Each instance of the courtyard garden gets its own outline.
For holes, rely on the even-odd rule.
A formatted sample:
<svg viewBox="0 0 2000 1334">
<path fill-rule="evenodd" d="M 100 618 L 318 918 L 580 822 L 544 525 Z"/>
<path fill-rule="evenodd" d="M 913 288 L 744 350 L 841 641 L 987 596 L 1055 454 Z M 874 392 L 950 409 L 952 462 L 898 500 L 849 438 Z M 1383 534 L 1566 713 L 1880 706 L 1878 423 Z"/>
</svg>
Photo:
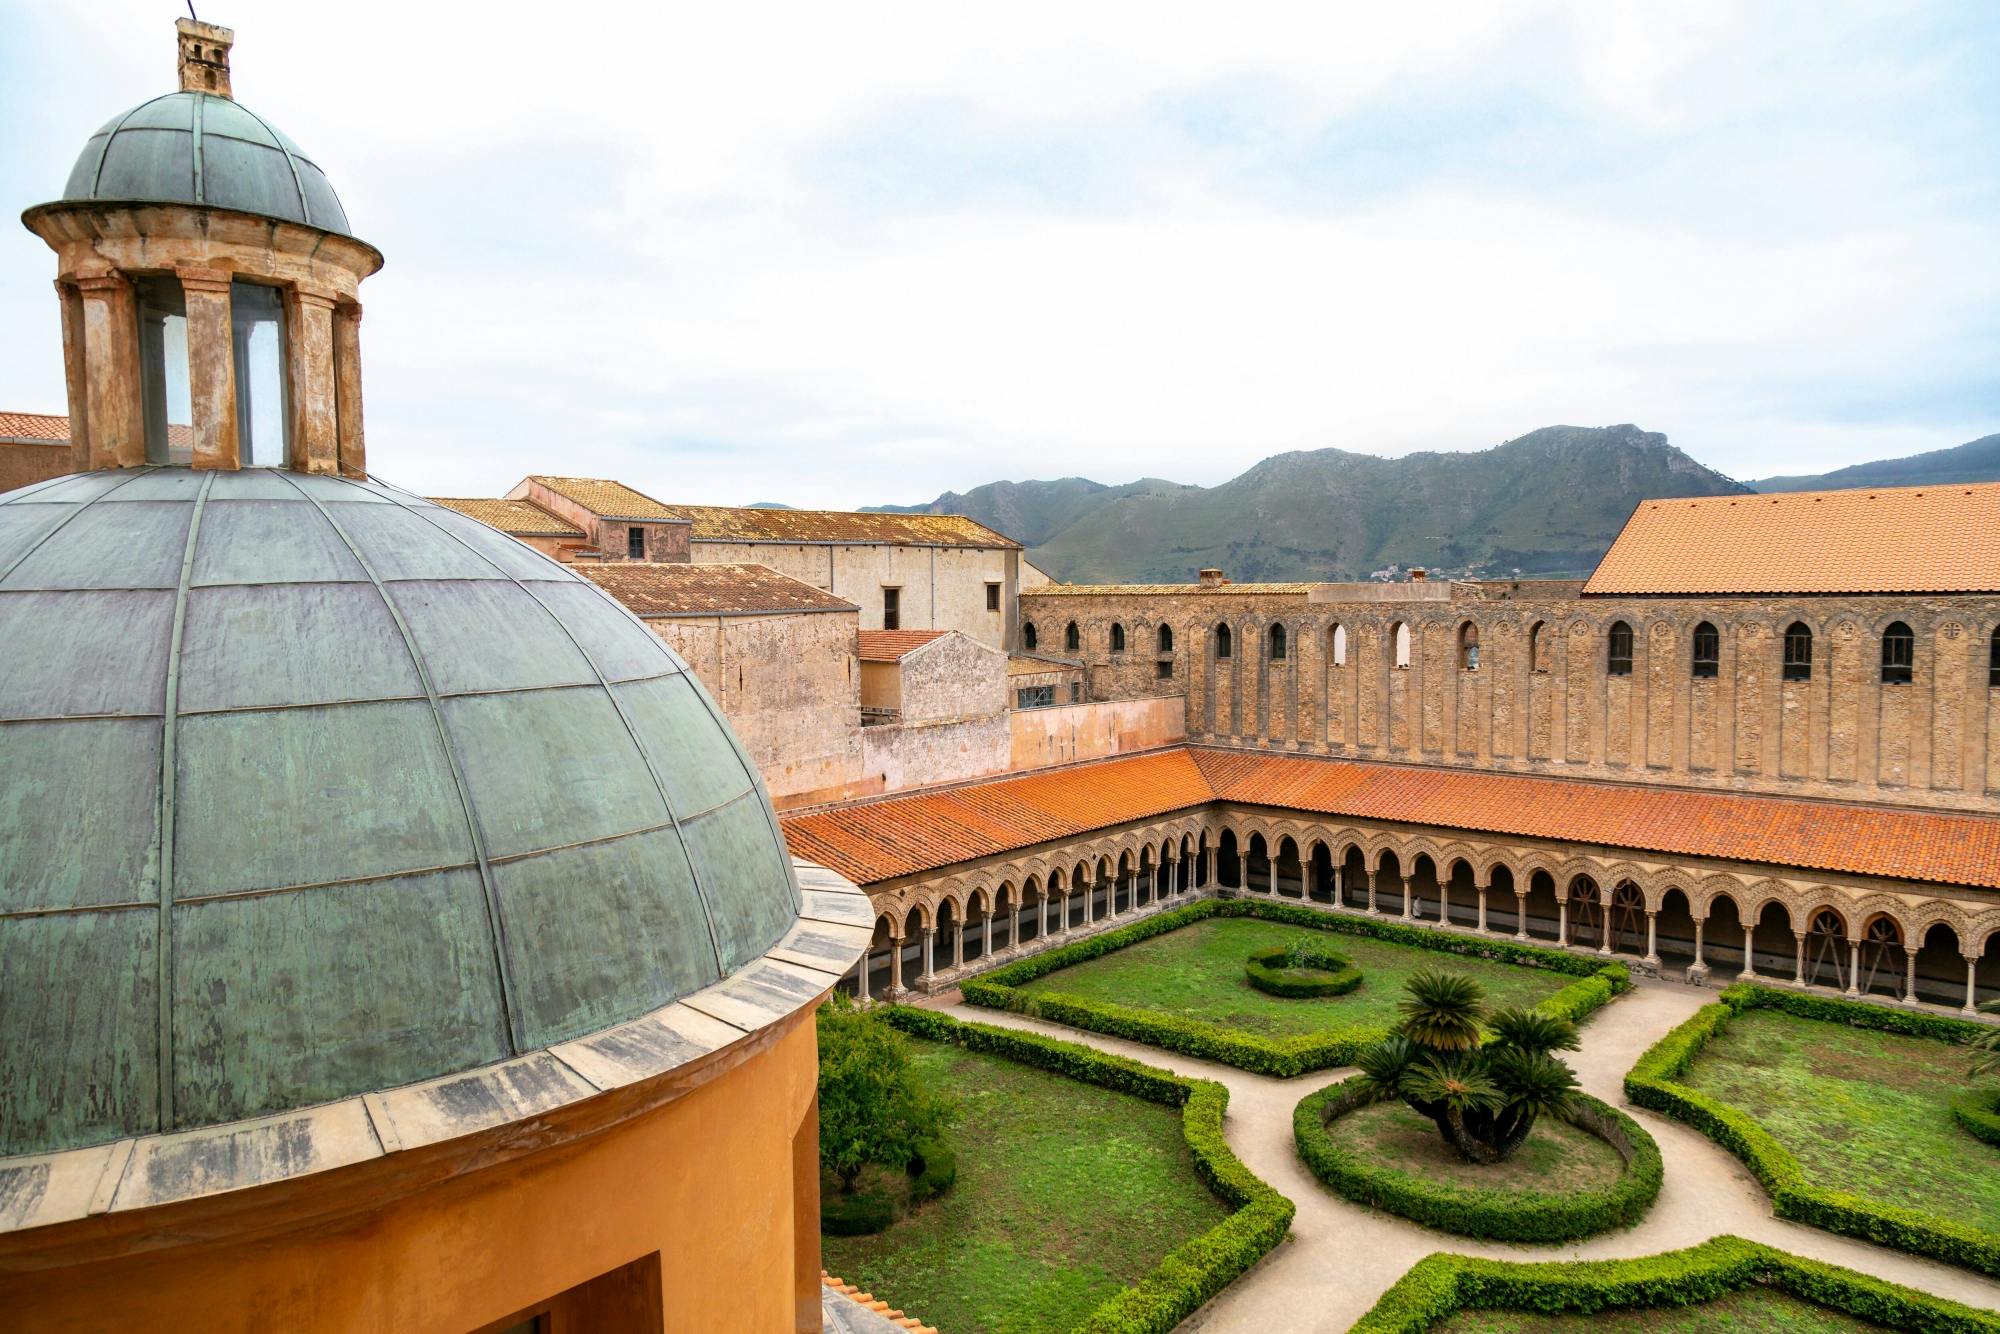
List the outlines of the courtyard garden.
<svg viewBox="0 0 2000 1334">
<path fill-rule="evenodd" d="M 1167 1331 L 1282 1238 L 1291 1219 L 1291 1204 L 1244 1170 L 1221 1140 L 1221 1117 L 1226 1094 L 1217 1084 L 1181 1078 L 1067 1043 L 952 1020 L 933 1011 L 878 1010 L 870 1021 L 898 1029 L 913 1080 L 949 1099 L 954 1180 L 942 1193 L 906 1201 L 893 1221 L 871 1235 L 822 1235 L 825 1269 L 953 1334 L 1106 1328 Z M 861 1188 L 895 1173 L 872 1168 L 861 1172 Z M 841 1183 L 829 1175 L 822 1188 L 838 1192 Z"/>
<path fill-rule="evenodd" d="M 1495 1005 L 1534 1008 L 1579 1019 L 1629 985 L 1623 965 L 1491 937 L 1474 937 L 1277 903 L 1208 900 L 1048 951 L 963 983 L 968 1003 L 1006 1009 L 1282 1077 L 1349 1063 L 1393 1027 L 1404 984 L 1421 969 L 1446 966 L 1475 980 Z M 1266 976 L 1321 985 L 1257 985 L 1251 977 L 1261 968 Z M 1296 957 L 1302 945 L 1319 960 Z M 1292 968 L 1276 952 L 1293 951 Z"/>
<path fill-rule="evenodd" d="M 2000 1275 L 2000 1148 L 1982 1136 L 1981 1110 L 1991 1098 L 1967 1073 L 1977 1056 L 1969 1045 L 1991 1029 L 1940 1016 L 1753 986 L 1734 986 L 1647 1052 L 1625 1081 L 1632 1101 L 1689 1122 L 1746 1161 L 1771 1195 L 1777 1215 Z"/>
</svg>

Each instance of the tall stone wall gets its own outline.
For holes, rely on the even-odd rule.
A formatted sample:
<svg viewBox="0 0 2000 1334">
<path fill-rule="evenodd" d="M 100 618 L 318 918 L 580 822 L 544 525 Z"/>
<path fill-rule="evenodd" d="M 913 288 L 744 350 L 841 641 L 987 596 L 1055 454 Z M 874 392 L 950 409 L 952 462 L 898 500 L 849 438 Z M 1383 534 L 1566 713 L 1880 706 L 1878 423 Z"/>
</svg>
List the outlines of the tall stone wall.
<svg viewBox="0 0 2000 1334">
<path fill-rule="evenodd" d="M 1022 594 L 1022 615 L 1047 651 L 1062 652 L 1067 624 L 1076 622 L 1091 699 L 1128 699 L 1184 690 L 1189 738 L 1200 742 L 1420 763 L 1993 811 L 2000 810 L 2000 689 L 1988 686 L 1988 652 L 2000 615 L 2000 597 L 1578 598 L 1576 585 L 1532 584 L 1395 585 L 1351 598 L 1332 585 L 1310 592 L 1265 593 L 1229 586 L 1158 594 L 1047 589 Z M 1911 627 L 1917 643 L 1911 683 L 1881 680 L 1881 635 L 1897 620 Z M 1783 635 L 1797 621 L 1813 631 L 1811 679 L 1784 680 Z M 1693 675 L 1693 634 L 1704 621 L 1716 629 L 1721 650 L 1714 678 Z M 1621 620 L 1632 631 L 1630 673 L 1610 672 L 1609 631 Z M 1163 624 L 1174 632 L 1168 679 L 1158 676 L 1157 633 Z M 1465 666 L 1465 644 L 1477 635 L 1477 667 Z M 1219 657 L 1218 627 L 1230 629 L 1230 655 Z M 1284 628 L 1284 655 L 1275 656 L 1272 626 Z M 1113 624 L 1122 628 L 1126 649 L 1111 649 Z M 1408 633 L 1407 663 L 1397 648 L 1399 627 Z"/>
<path fill-rule="evenodd" d="M 1010 631 L 1016 618 L 1020 556 L 1016 549 L 896 546 L 877 544 L 798 544 L 701 540 L 691 544 L 691 559 L 698 563 L 755 562 L 839 595 L 861 607 L 860 629 L 883 629 L 883 588 L 900 589 L 899 629 L 954 629 L 995 648 L 1011 648 Z M 987 610 L 987 584 L 999 584 L 999 609 Z"/>
<path fill-rule="evenodd" d="M 1005 712 L 1011 703 L 1008 693 L 1008 659 L 1004 652 L 961 635 L 946 635 L 906 655 L 900 662 L 900 712 L 905 724 L 961 718 L 988 717 Z"/>
</svg>

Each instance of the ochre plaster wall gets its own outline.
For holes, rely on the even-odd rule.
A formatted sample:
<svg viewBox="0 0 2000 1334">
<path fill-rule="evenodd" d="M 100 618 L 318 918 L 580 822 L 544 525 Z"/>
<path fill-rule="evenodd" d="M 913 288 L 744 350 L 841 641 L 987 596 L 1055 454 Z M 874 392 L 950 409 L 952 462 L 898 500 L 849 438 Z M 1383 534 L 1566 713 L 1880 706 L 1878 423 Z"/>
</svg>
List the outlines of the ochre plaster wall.
<svg viewBox="0 0 2000 1334">
<path fill-rule="evenodd" d="M 74 471 L 72 450 L 68 443 L 15 442 L 0 442 L 0 494 Z"/>
<path fill-rule="evenodd" d="M 1184 742 L 1186 735 L 1186 701 L 1176 696 L 1018 710 L 1011 714 L 1011 768 L 1022 770 L 1097 759 Z"/>
<path fill-rule="evenodd" d="M 104 1330 L 199 1330 L 206 1334 L 376 1330 L 410 1334 L 464 1334 L 655 1251 L 661 1255 L 666 1331 L 794 1330 L 802 1286 L 796 1273 L 794 1134 L 812 1110 L 816 1081 L 815 1034 L 809 1010 L 775 1044 L 681 1097 L 600 1134 L 396 1200 L 374 1213 L 330 1229 L 220 1244 L 180 1246 L 89 1266 L 0 1278 L 0 1304 L 11 1327 L 46 1334 L 82 1334 Z"/>
</svg>

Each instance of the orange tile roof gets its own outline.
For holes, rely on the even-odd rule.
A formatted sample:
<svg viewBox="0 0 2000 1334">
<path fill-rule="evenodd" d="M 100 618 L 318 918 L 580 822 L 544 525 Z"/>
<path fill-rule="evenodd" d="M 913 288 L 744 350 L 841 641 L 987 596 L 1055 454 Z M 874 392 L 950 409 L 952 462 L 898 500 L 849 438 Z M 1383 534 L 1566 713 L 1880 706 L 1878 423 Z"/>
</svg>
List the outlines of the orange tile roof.
<svg viewBox="0 0 2000 1334">
<path fill-rule="evenodd" d="M 596 584 L 638 616 L 778 614 L 859 610 L 855 605 L 817 587 L 756 564 L 715 563 L 711 564 L 624 562 L 572 565 L 574 571 Z"/>
<path fill-rule="evenodd" d="M 582 537 L 582 530 L 544 509 L 524 500 L 430 497 L 433 503 L 457 511 L 510 535 L 525 536 Z"/>
<path fill-rule="evenodd" d="M 862 661 L 894 662 L 950 632 L 942 630 L 908 630 L 884 631 L 864 630 L 859 632 L 859 656 Z"/>
<path fill-rule="evenodd" d="M 534 475 L 529 479 L 574 502 L 600 518 L 649 521 L 686 521 L 687 515 L 615 480 Z"/>
<path fill-rule="evenodd" d="M 944 793 L 887 799 L 785 819 L 792 850 L 863 884 L 937 868 L 1217 800 L 1320 814 L 1824 871 L 2000 889 L 2000 818 L 1724 793 L 1678 791 L 1603 783 L 1250 753 L 1183 749 L 971 785 Z"/>
<path fill-rule="evenodd" d="M 2000 482 L 1959 485 L 1709 497 L 1641 502 L 1583 588 L 1584 596 L 1821 593 L 2000 592 Z"/>
<path fill-rule="evenodd" d="M 70 424 L 66 414 L 61 415 L 0 411 L 0 438 L 15 440 L 45 441 L 53 443 L 64 443 L 70 439 Z"/>
<path fill-rule="evenodd" d="M 781 821 L 792 853 L 819 863 L 861 884 L 928 870 L 1208 803 L 1214 795 L 1189 752 L 1183 749 L 974 784 L 946 791 L 893 798 L 787 818 Z"/>
<path fill-rule="evenodd" d="M 957 515 L 745 508 L 691 505 L 674 507 L 693 519 L 692 540 L 717 541 L 961 547 L 1016 549 L 1021 544 L 969 518 Z"/>
</svg>

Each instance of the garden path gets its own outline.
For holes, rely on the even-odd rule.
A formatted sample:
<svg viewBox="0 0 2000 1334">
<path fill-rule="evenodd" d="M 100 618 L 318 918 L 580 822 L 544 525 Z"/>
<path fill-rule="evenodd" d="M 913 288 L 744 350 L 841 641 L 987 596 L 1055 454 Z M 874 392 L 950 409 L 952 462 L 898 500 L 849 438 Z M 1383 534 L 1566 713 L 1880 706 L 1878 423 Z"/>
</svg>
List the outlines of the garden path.
<svg viewBox="0 0 2000 1334">
<path fill-rule="evenodd" d="M 1292 1135 L 1292 1109 L 1309 1093 L 1351 1072 L 1343 1068 L 1286 1081 L 1022 1016 L 963 1005 L 955 989 L 925 1002 L 964 1020 L 1046 1033 L 1226 1086 L 1231 1094 L 1224 1128 L 1231 1147 L 1251 1170 L 1299 1206 L 1291 1237 L 1181 1326 L 1185 1333 L 1345 1331 L 1419 1259 L 1440 1250 L 1512 1260 L 1627 1258 L 1687 1247 L 1726 1232 L 1977 1306 L 2000 1310 L 2000 1281 L 1775 1218 L 1763 1189 L 1737 1159 L 1690 1128 L 1626 1103 L 1622 1078 L 1645 1050 L 1714 997 L 1714 991 L 1640 977 L 1633 989 L 1593 1015 L 1583 1028 L 1582 1050 L 1567 1055 L 1584 1089 L 1635 1116 L 1660 1143 L 1666 1170 L 1660 1197 L 1645 1219 L 1634 1228 L 1560 1246 L 1526 1246 L 1459 1239 L 1349 1202 L 1318 1182 L 1297 1158 Z"/>
</svg>

